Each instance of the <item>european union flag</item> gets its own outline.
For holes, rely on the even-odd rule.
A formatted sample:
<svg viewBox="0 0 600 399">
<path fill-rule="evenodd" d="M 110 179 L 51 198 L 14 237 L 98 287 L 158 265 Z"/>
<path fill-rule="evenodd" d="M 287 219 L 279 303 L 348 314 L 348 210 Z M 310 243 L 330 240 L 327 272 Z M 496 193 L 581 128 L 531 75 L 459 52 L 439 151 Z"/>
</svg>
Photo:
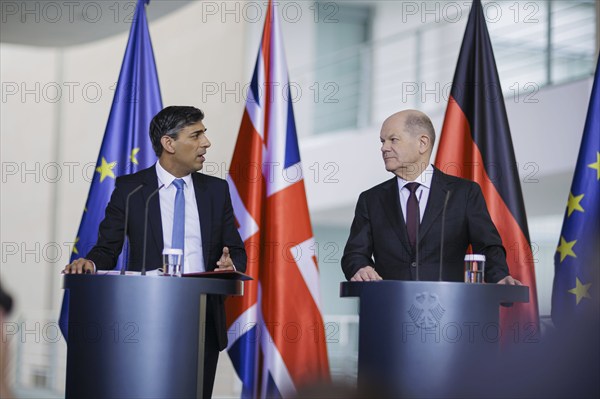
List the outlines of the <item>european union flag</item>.
<svg viewBox="0 0 600 399">
<path fill-rule="evenodd" d="M 138 0 L 112 106 L 97 162 L 96 168 L 79 228 L 70 261 L 85 256 L 97 241 L 99 224 L 103 220 L 106 206 L 114 188 L 116 177 L 137 172 L 154 164 L 157 160 L 149 138 L 149 127 L 152 117 L 162 109 L 162 103 L 158 79 L 145 10 L 145 6 L 150 0 Z M 68 290 L 64 295 L 59 324 L 64 335 L 67 340 L 68 308 Z M 118 269 L 122 268 L 126 262 L 127 247 L 125 245 L 117 265 Z"/>
<path fill-rule="evenodd" d="M 598 318 L 600 291 L 599 287 L 600 251 L 600 84 L 599 57 L 582 140 L 561 233 L 555 256 L 555 273 L 552 300 L 552 318 L 555 325 L 560 327 L 574 323 L 582 325 L 589 321 L 596 322 Z"/>
</svg>

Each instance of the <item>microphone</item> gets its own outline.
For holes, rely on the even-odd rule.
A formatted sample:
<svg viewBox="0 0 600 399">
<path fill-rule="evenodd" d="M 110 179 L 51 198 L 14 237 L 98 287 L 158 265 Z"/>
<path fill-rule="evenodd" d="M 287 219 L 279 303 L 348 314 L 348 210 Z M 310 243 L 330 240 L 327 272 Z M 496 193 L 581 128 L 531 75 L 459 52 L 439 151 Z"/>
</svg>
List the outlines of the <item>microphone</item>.
<svg viewBox="0 0 600 399">
<path fill-rule="evenodd" d="M 123 238 L 123 242 L 125 245 L 127 234 L 129 209 L 130 199 L 134 193 L 135 194 L 138 191 L 144 187 L 144 184 L 141 184 L 137 187 L 127 195 L 126 199 L 125 214 L 124 231 Z M 128 260 L 127 252 L 126 250 L 125 259 L 125 263 L 122 268 L 120 274 L 124 275 L 127 270 L 128 266 L 127 264 Z"/>
<path fill-rule="evenodd" d="M 145 205 L 144 230 L 143 254 L 141 275 L 146 275 L 146 258 L 147 236 L 147 232 L 149 204 L 150 200 L 165 186 L 163 184 L 160 186 L 148 196 Z"/>
<path fill-rule="evenodd" d="M 419 274 L 419 264 L 420 260 L 419 253 L 419 241 L 420 221 L 421 223 L 420 214 L 420 202 L 423 192 L 422 190 L 419 195 L 418 201 L 419 207 L 419 213 L 418 211 L 416 217 L 416 221 L 415 242 L 415 252 L 416 274 L 416 281 L 420 281 Z"/>
<path fill-rule="evenodd" d="M 442 281 L 443 263 L 444 234 L 445 230 L 445 216 L 447 208 L 447 205 L 451 194 L 451 190 L 447 191 L 444 203 L 442 215 L 441 235 L 440 252 L 439 277 L 439 281 Z"/>
</svg>

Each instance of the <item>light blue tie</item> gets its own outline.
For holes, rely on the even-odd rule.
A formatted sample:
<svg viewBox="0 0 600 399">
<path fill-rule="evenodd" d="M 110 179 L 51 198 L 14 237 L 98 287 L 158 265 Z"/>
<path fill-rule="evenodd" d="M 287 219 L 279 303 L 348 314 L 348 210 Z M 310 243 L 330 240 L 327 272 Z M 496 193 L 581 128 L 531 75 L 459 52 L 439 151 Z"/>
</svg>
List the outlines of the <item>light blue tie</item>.
<svg viewBox="0 0 600 399">
<path fill-rule="evenodd" d="M 174 179 L 173 184 L 177 189 L 174 205 L 174 212 L 172 236 L 172 240 L 171 247 L 174 248 L 184 250 L 185 224 L 185 201 L 183 187 L 184 187 L 184 183 L 183 179 Z"/>
</svg>

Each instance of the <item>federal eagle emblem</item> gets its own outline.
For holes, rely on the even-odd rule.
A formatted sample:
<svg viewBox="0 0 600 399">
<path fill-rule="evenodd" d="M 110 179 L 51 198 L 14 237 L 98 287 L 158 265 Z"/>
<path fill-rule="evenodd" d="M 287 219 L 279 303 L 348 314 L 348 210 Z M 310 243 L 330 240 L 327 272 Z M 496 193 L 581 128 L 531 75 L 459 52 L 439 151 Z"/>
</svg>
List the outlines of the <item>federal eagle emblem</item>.
<svg viewBox="0 0 600 399">
<path fill-rule="evenodd" d="M 440 303 L 437 295 L 426 292 L 416 294 L 412 305 L 408 311 L 409 316 L 417 327 L 425 329 L 432 329 L 437 327 L 445 311 L 445 310 Z"/>
</svg>

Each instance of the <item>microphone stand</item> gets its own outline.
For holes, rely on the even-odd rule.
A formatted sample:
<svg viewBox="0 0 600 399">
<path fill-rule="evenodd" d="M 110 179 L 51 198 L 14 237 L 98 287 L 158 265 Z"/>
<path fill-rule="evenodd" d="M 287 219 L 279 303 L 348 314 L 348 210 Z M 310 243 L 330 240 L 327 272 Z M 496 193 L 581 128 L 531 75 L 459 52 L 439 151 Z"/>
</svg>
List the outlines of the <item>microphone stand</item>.
<svg viewBox="0 0 600 399">
<path fill-rule="evenodd" d="M 126 199 L 125 216 L 124 228 L 123 243 L 125 246 L 126 241 L 128 225 L 128 219 L 129 211 L 130 199 L 132 196 L 134 194 L 138 191 L 144 187 L 144 184 L 141 184 L 137 187 L 127 195 Z M 127 252 L 125 255 L 125 261 L 120 273 L 121 275 L 125 274 L 128 268 L 127 262 L 128 260 Z"/>
<path fill-rule="evenodd" d="M 147 199 L 145 205 L 144 233 L 143 252 L 142 264 L 141 275 L 146 275 L 146 258 L 147 236 L 148 215 L 149 207 L 149 203 L 152 198 L 165 186 L 163 184 L 150 194 Z"/>
<path fill-rule="evenodd" d="M 416 216 L 415 247 L 415 252 L 416 274 L 416 281 L 420 281 L 419 274 L 420 251 L 419 250 L 419 238 L 420 224 L 421 220 L 420 215 L 421 210 L 420 209 L 420 202 L 422 195 L 423 191 L 421 191 L 419 195 L 418 202 L 418 211 Z"/>
<path fill-rule="evenodd" d="M 439 276 L 439 281 L 444 281 L 442 280 L 443 264 L 443 254 L 445 233 L 445 218 L 447 207 L 448 202 L 450 197 L 451 191 L 448 191 L 446 194 L 445 200 L 443 208 L 442 219 L 441 234 L 440 253 Z"/>
</svg>

